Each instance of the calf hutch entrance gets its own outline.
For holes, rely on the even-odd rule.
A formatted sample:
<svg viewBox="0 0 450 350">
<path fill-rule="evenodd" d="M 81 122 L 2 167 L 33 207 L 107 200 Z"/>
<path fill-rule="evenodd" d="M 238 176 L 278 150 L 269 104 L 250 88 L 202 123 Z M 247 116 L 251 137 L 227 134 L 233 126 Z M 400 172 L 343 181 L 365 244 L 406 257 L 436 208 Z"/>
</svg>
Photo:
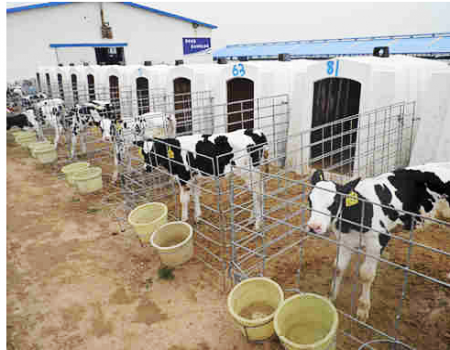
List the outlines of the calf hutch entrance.
<svg viewBox="0 0 450 350">
<path fill-rule="evenodd" d="M 228 113 L 228 132 L 230 132 L 241 129 L 254 128 L 254 116 L 253 112 L 254 108 L 254 84 L 252 80 L 244 78 L 232 78 L 227 83 L 227 91 Z"/>
<path fill-rule="evenodd" d="M 150 112 L 149 89 L 149 82 L 147 78 L 143 77 L 140 77 L 136 79 L 136 87 L 137 101 L 138 113 L 139 115 Z"/>
<path fill-rule="evenodd" d="M 359 111 L 361 91 L 361 83 L 354 80 L 342 78 L 327 78 L 315 82 L 314 87 L 312 125 L 310 140 L 312 146 L 310 157 L 312 164 L 316 162 L 321 165 L 329 166 L 342 161 L 353 158 L 356 150 L 355 145 L 357 138 L 358 118 L 352 118 L 342 122 L 344 118 L 355 115 L 358 115 Z M 353 167 L 352 163 L 349 167 Z"/>
<path fill-rule="evenodd" d="M 192 115 L 191 110 L 192 106 L 191 87 L 191 81 L 186 78 L 181 77 L 173 80 L 174 98 L 174 103 L 175 115 L 177 122 L 177 133 L 192 133 Z"/>
</svg>

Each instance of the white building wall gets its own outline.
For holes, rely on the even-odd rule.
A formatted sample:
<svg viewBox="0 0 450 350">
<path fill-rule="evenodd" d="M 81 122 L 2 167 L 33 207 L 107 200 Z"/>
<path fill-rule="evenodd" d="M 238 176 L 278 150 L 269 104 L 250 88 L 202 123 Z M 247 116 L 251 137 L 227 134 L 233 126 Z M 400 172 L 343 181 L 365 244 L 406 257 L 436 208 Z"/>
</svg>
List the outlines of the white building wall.
<svg viewBox="0 0 450 350">
<path fill-rule="evenodd" d="M 112 28 L 113 39 L 101 39 L 101 31 L 100 4 L 84 2 L 29 10 L 7 14 L 7 81 L 35 77 L 38 66 L 57 66 L 58 62 L 66 65 L 70 63 L 79 64 L 86 62 L 96 65 L 95 51 L 94 47 L 76 47 L 50 48 L 50 44 L 123 43 L 129 44 L 124 48 L 125 60 L 127 64 L 143 64 L 147 59 L 156 64 L 162 62 L 173 64 L 176 59 L 183 59 L 189 63 L 190 56 L 183 56 L 182 37 L 211 37 L 212 29 L 201 26 L 194 28 L 192 23 L 162 15 L 155 14 L 145 10 L 118 3 L 104 2 L 103 7 L 106 21 Z M 204 55 L 204 61 L 212 61 L 212 55 Z M 200 56 L 192 56 L 192 60 L 198 61 Z"/>
</svg>

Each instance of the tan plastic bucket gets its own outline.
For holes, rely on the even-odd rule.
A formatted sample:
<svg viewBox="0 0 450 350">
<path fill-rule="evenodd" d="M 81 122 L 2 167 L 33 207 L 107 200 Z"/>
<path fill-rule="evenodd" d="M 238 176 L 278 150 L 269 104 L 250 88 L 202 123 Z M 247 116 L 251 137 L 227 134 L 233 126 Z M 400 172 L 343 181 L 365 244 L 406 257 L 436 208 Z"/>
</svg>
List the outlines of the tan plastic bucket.
<svg viewBox="0 0 450 350">
<path fill-rule="evenodd" d="M 33 149 L 34 154 L 41 164 L 48 164 L 53 162 L 57 160 L 58 156 L 57 152 L 52 144 L 45 144 L 43 145 Z"/>
<path fill-rule="evenodd" d="M 137 207 L 132 211 L 130 213 L 128 217 L 128 221 L 142 242 L 147 244 L 150 240 L 151 235 L 160 227 L 167 222 L 167 215 L 168 211 L 167 206 L 162 203 L 154 202 L 141 205 Z"/>
<path fill-rule="evenodd" d="M 33 158 L 36 158 L 36 156 L 34 152 L 35 149 L 43 148 L 45 149 L 48 147 L 46 146 L 52 145 L 48 142 L 44 141 L 37 141 L 39 142 L 35 142 L 28 144 L 28 147 L 30 154 Z"/>
<path fill-rule="evenodd" d="M 334 350 L 336 347 L 336 335 L 338 324 L 338 314 L 334 306 L 329 299 L 323 297 L 315 294 L 306 293 L 295 295 L 285 300 L 275 314 L 274 322 L 275 330 L 278 336 L 287 350 L 296 350 L 300 349 L 305 350 Z"/>
<path fill-rule="evenodd" d="M 155 231 L 151 237 L 151 245 L 155 247 L 158 250 L 161 261 L 164 265 L 171 267 L 176 267 L 186 262 L 193 257 L 194 249 L 193 229 L 190 225 L 184 222 L 179 221 L 165 224 Z"/>
<path fill-rule="evenodd" d="M 64 166 L 61 170 L 65 175 L 66 180 L 69 185 L 74 186 L 74 181 L 72 177 L 76 173 L 86 169 L 90 166 L 88 162 L 77 162 Z"/>
<path fill-rule="evenodd" d="M 275 312 L 284 300 L 284 293 L 280 286 L 269 278 L 261 277 L 247 279 L 236 285 L 229 294 L 227 302 L 228 306 L 228 311 L 239 326 L 243 334 L 249 341 L 264 340 L 270 338 L 274 333 L 274 329 L 273 320 Z"/>
<path fill-rule="evenodd" d="M 72 175 L 72 178 L 80 194 L 86 194 L 94 192 L 102 189 L 102 169 L 98 167 L 91 167 L 84 170 L 77 172 Z"/>
</svg>

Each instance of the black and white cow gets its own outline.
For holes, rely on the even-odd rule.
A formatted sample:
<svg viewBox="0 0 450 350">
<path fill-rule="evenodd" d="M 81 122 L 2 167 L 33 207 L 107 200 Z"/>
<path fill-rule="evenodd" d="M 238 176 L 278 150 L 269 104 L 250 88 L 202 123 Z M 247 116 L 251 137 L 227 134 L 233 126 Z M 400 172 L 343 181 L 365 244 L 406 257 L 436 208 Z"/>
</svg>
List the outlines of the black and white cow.
<svg viewBox="0 0 450 350">
<path fill-rule="evenodd" d="M 322 170 L 317 170 L 313 175 L 311 181 L 314 186 L 308 197 L 311 215 L 307 225 L 310 231 L 319 234 L 324 234 L 329 230 L 335 233 L 337 238 L 342 244 L 339 250 L 339 255 L 335 261 L 336 273 L 336 278 L 333 282 L 331 297 L 332 301 L 337 298 L 343 275 L 351 259 L 352 252 L 349 248 L 357 249 L 360 245 L 360 236 L 368 254 L 360 268 L 360 277 L 362 284 L 362 293 L 358 304 L 357 317 L 364 321 L 368 318 L 371 304 L 370 292 L 371 286 L 376 274 L 378 259 L 391 238 L 382 232 L 389 233 L 399 222 L 407 229 L 415 228 L 424 223 L 418 215 L 426 217 L 434 217 L 438 211 L 445 217 L 450 218 L 450 163 L 431 163 L 425 165 L 409 167 L 386 173 L 374 178 L 360 179 L 353 180 L 342 186 L 331 181 L 326 181 Z M 416 215 L 404 213 L 409 212 Z"/>
<path fill-rule="evenodd" d="M 96 126 L 100 128 L 102 135 L 102 139 L 105 143 L 110 141 L 110 131 L 112 114 L 110 105 L 108 102 L 98 101 L 91 101 L 80 105 L 76 105 L 68 114 L 68 119 L 72 119 L 71 130 L 71 159 L 73 159 L 75 155 L 76 146 L 78 138 L 80 139 L 81 151 L 83 154 L 87 152 L 86 143 L 86 134 L 89 127 Z"/>
<path fill-rule="evenodd" d="M 182 205 L 182 221 L 188 221 L 188 205 L 190 200 L 191 188 L 194 199 L 196 222 L 201 215 L 199 180 L 203 177 L 221 177 L 230 173 L 232 165 L 236 165 L 238 169 L 252 169 L 260 165 L 263 157 L 267 159 L 269 155 L 266 136 L 260 130 L 243 129 L 232 132 L 208 135 L 201 134 L 162 139 L 156 139 L 145 142 L 141 141 L 135 142 L 142 150 L 145 160 L 146 171 L 151 172 L 154 167 L 161 166 L 174 176 L 180 187 L 180 201 Z M 254 185 L 259 186 L 257 191 L 253 191 L 253 210 L 252 215 L 255 219 L 255 229 L 259 229 L 261 225 L 263 188 L 261 179 L 259 179 L 259 172 L 254 172 L 251 178 L 249 172 L 237 170 L 236 175 L 243 177 L 248 187 Z"/>
<path fill-rule="evenodd" d="M 163 114 L 159 113 L 149 113 L 140 115 L 134 118 L 127 118 L 114 122 L 110 119 L 104 119 L 102 127 L 103 137 L 105 141 L 111 141 L 113 145 L 114 162 L 115 168 L 112 180 L 113 182 L 117 181 L 119 172 L 119 163 L 124 163 L 129 148 L 135 141 L 142 141 L 147 138 L 160 137 L 175 137 L 176 131 L 176 122 L 175 115 L 171 114 Z M 130 161 L 127 167 L 131 167 Z"/>
<path fill-rule="evenodd" d="M 42 140 L 46 140 L 46 139 L 43 133 L 43 127 L 49 127 L 53 128 L 55 132 L 54 145 L 55 149 L 57 148 L 60 136 L 62 135 L 64 131 L 63 120 L 65 116 L 65 108 L 64 101 L 58 98 L 53 99 L 47 99 L 39 102 L 35 104 L 35 109 L 37 110 L 37 114 L 35 114 L 33 109 L 29 109 L 25 111 L 29 121 L 38 134 L 38 135 Z"/>
</svg>

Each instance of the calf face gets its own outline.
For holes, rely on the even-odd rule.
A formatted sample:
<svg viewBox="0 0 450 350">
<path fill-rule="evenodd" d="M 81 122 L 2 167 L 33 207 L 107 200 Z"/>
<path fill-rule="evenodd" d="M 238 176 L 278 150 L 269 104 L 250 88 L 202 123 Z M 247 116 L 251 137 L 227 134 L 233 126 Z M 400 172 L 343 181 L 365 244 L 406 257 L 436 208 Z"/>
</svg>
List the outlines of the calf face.
<svg viewBox="0 0 450 350">
<path fill-rule="evenodd" d="M 342 207 L 342 198 L 349 198 L 348 196 L 358 184 L 360 180 L 360 178 L 353 180 L 342 186 L 331 181 L 326 181 L 322 170 L 318 170 L 312 175 L 311 182 L 314 187 L 308 195 L 308 202 L 311 213 L 307 226 L 310 231 L 317 234 L 323 234 L 329 231 L 331 224 L 336 218 Z"/>
</svg>

